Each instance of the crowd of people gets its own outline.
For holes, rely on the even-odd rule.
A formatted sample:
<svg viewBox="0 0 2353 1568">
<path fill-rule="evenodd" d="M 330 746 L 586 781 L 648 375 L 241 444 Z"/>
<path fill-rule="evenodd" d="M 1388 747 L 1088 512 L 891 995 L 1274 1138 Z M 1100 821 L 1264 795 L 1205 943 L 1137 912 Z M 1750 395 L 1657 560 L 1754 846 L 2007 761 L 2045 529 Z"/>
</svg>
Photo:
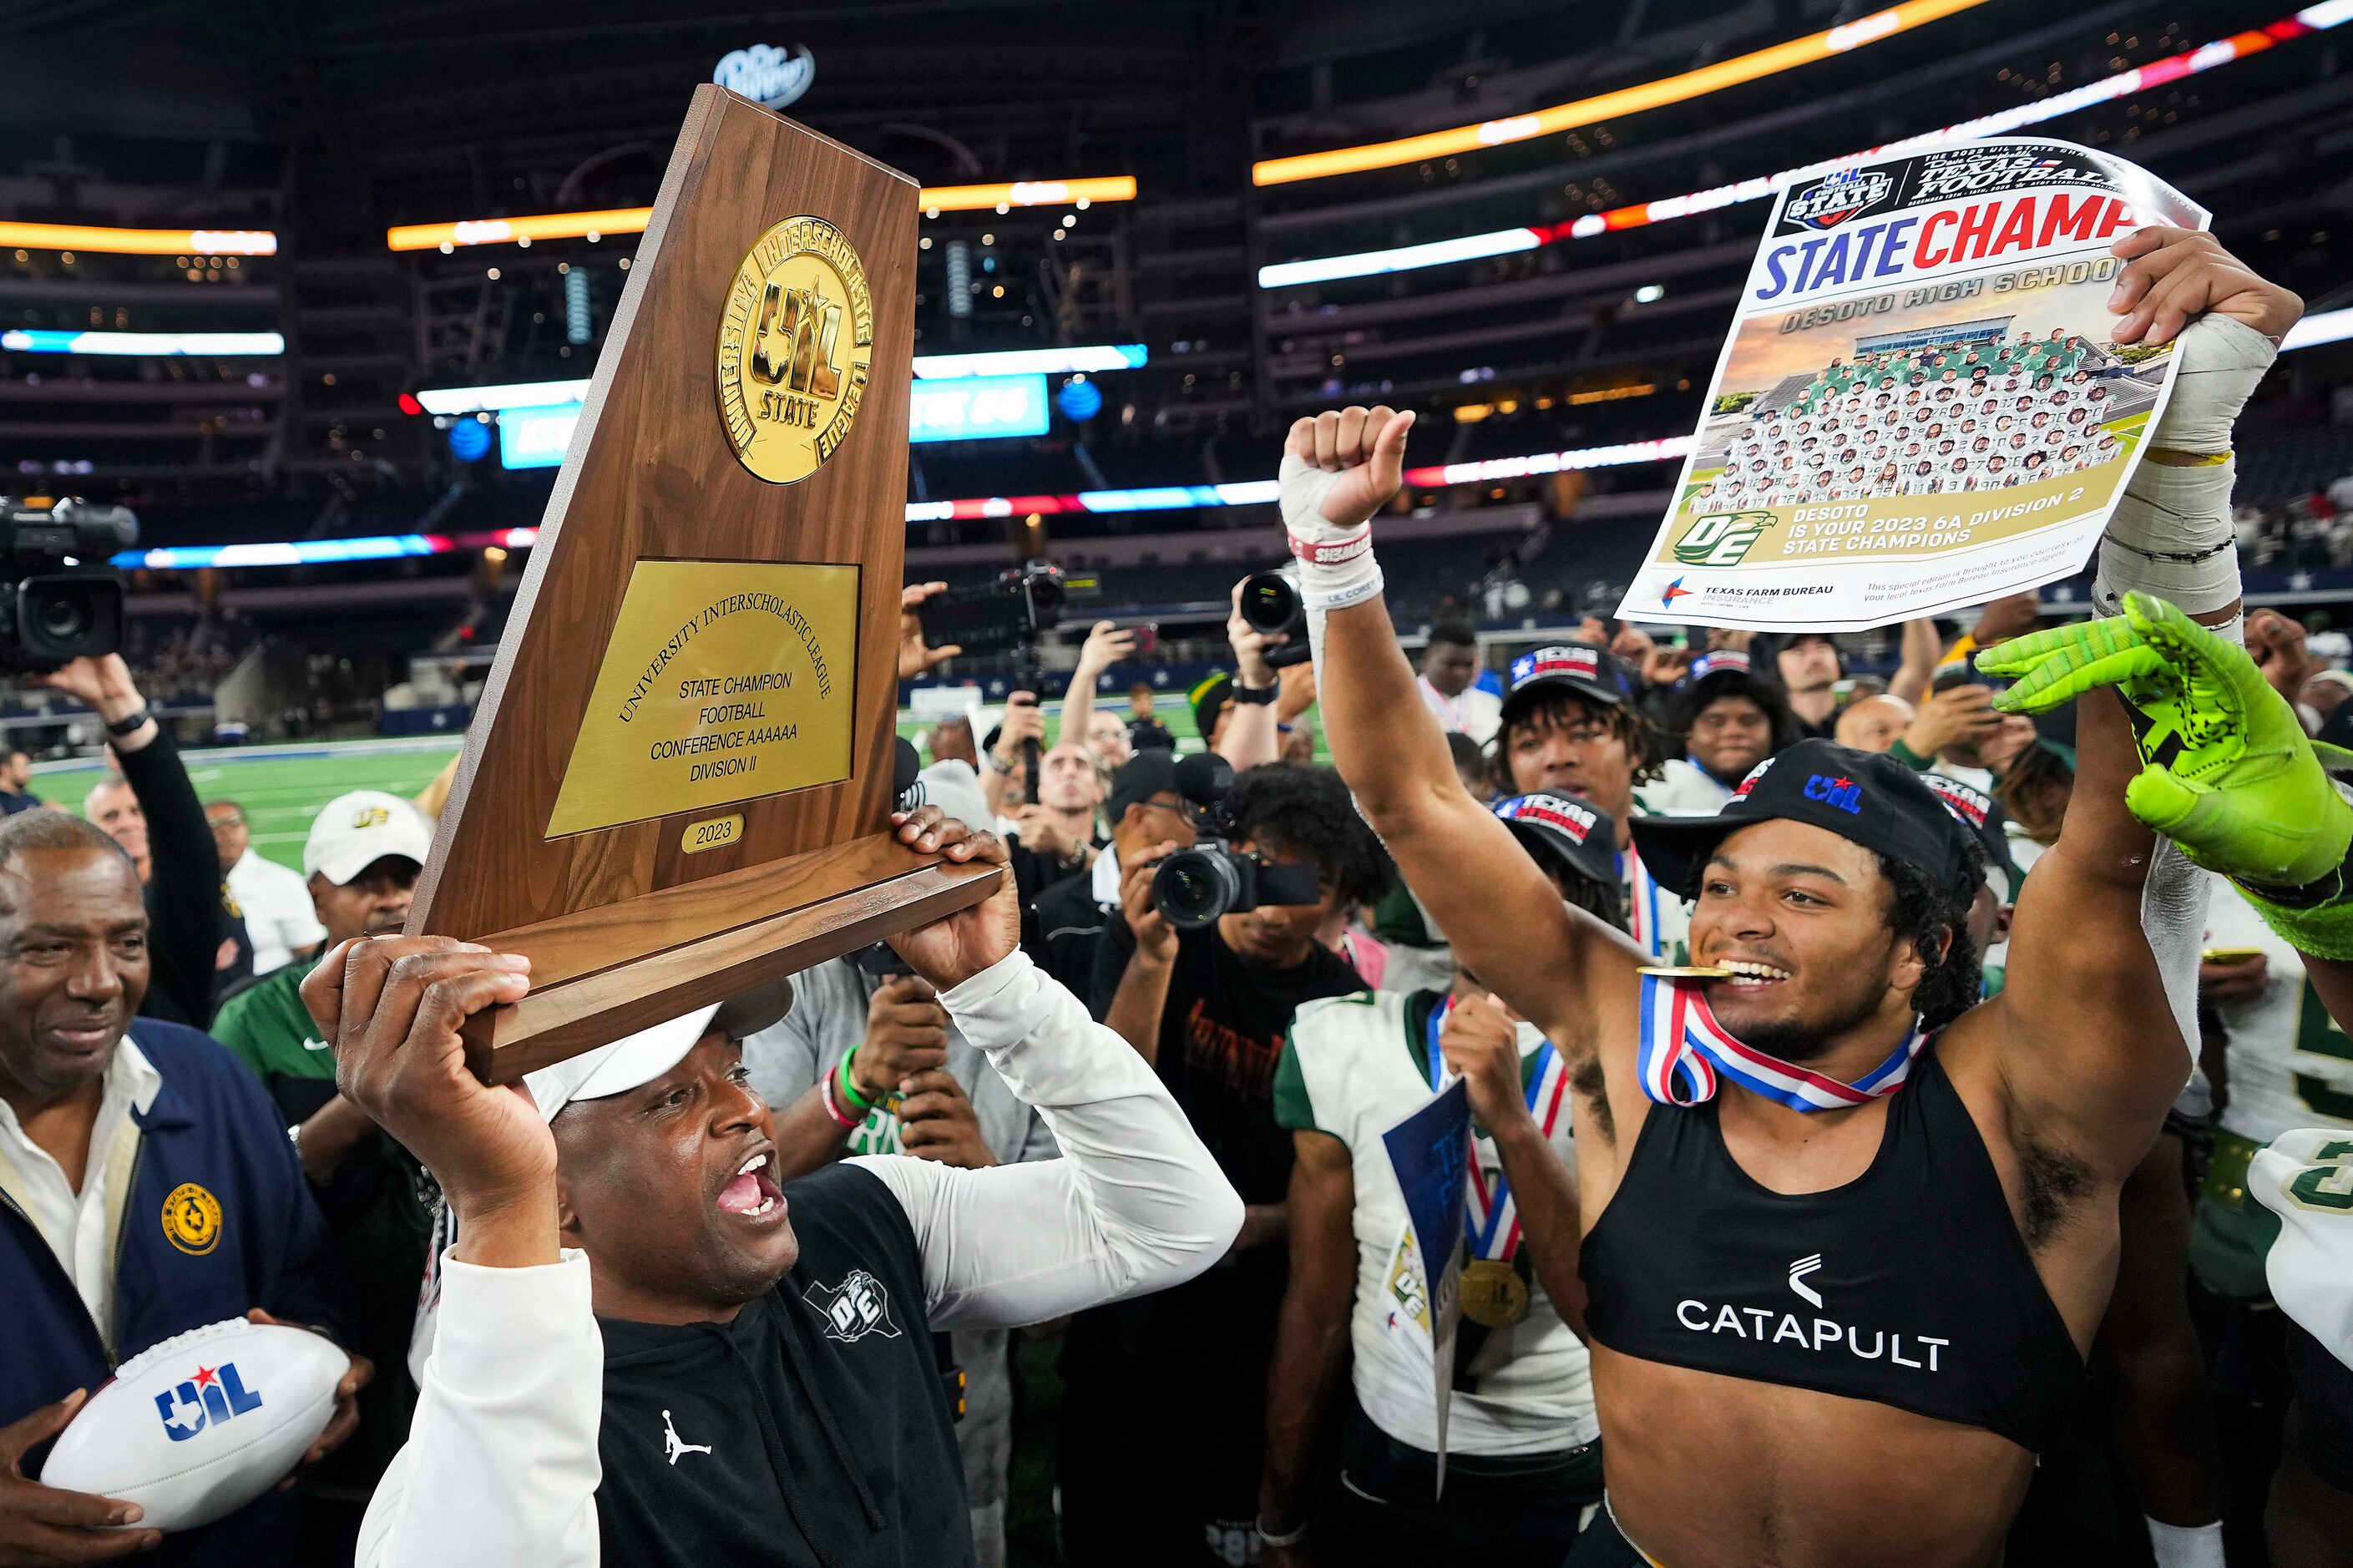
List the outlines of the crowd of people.
<svg viewBox="0 0 2353 1568">
<path fill-rule="evenodd" d="M 1189 692 L 1199 750 L 1181 749 L 1141 686 L 1122 716 L 1094 693 L 1132 644 L 1107 622 L 1088 637 L 1055 728 L 1035 691 L 938 724 L 894 835 L 913 850 L 1001 870 L 985 902 L 492 1089 L 465 1069 L 459 1026 L 530 989 L 528 964 L 473 944 L 398 935 L 440 801 L 354 791 L 318 813 L 296 873 L 256 857 L 236 803 L 205 805 L 121 660 L 83 660 L 46 679 L 99 716 L 115 767 L 78 816 L 39 808 L 12 761 L 0 792 L 0 1260 L 14 1330 L 0 1389 L 0 1563 L 98 1561 L 152 1547 L 179 1563 L 1003 1563 L 1022 1332 L 1060 1336 L 1052 1467 L 1061 1561 L 1072 1565 L 1752 1564 L 2136 1563 L 2208 1568 L 2264 1550 L 2283 1568 L 2342 1561 L 2353 1527 L 2353 910 L 2343 870 L 2353 826 L 2309 740 L 2353 710 L 2283 616 L 2242 617 L 2228 506 L 2230 423 L 2298 307 L 2200 236 L 2154 230 L 2127 239 L 2118 338 L 2177 335 L 2192 366 L 2101 552 L 2100 618 L 2044 626 L 2031 595 L 1990 604 L 1966 630 L 1915 622 L 1888 679 L 1851 679 L 1828 635 L 1679 638 L 1599 620 L 1489 672 L 1469 627 L 1436 626 L 1409 663 L 1384 603 L 1374 520 L 1398 490 L 1410 416 L 1352 407 L 1297 422 L 1282 468 L 1311 658 L 1232 616 L 1231 668 Z M 43 1451 L 123 1357 L 185 1329 L 248 1313 L 329 1332 L 353 1357 L 332 1419 L 290 1484 L 203 1530 L 159 1536 L 132 1505 L 43 1486 Z M 1930 360 L 1854 372 L 1949 385 L 2009 365 Z M 951 657 L 923 641 L 919 584 L 902 595 L 902 676 Z M 172 1218 L 194 1187 L 211 1206 L 201 1247 Z M 2063 387 L 2074 344 L 2021 345 Z"/>
</svg>

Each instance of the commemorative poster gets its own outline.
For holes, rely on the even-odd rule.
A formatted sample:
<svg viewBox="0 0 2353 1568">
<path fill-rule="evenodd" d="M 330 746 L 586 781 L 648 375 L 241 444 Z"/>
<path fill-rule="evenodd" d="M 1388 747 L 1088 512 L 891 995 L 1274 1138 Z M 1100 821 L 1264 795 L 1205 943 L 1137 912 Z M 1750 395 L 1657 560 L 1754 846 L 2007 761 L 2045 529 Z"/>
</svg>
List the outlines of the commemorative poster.
<svg viewBox="0 0 2353 1568">
<path fill-rule="evenodd" d="M 1975 605 L 2073 575 L 2088 560 L 2172 387 L 2174 346 L 2117 345 L 2106 304 L 2124 263 L 2110 253 L 2117 237 L 2148 223 L 2203 230 L 2210 214 L 2145 171 L 2104 153 L 2051 140 L 1996 139 L 1861 163 L 1782 190 L 1747 280 L 1669 511 L 1618 613 L 1621 618 L 1766 629 L 1857 630 Z"/>
</svg>

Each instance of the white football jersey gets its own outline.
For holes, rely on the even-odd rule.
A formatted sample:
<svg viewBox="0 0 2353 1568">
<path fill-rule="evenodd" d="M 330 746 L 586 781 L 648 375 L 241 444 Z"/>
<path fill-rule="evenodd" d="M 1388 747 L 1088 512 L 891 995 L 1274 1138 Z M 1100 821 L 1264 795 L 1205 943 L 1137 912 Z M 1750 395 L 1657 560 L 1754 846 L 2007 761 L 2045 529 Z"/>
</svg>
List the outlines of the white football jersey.
<svg viewBox="0 0 2353 1568">
<path fill-rule="evenodd" d="M 2254 1143 L 2268 1143 L 2290 1129 L 2323 1125 L 2353 1130 L 2353 1039 L 2331 1018 L 2307 980 L 2300 954 L 2265 925 L 2237 889 L 2225 879 L 2214 877 L 2203 945 L 2207 949 L 2254 948 L 2264 953 L 2268 976 L 2262 993 L 2218 1005 L 2217 1012 L 2228 1033 L 2228 1100 L 2220 1120 L 2227 1130 Z"/>
<path fill-rule="evenodd" d="M 2279 1216 L 2281 1230 L 2265 1257 L 2266 1278 L 2278 1306 L 2348 1366 L 2353 1366 L 2353 1137 L 2341 1128 L 2301 1128 L 2284 1132 L 2253 1157 L 2246 1190 Z"/>
<path fill-rule="evenodd" d="M 1284 1056 L 1298 1076 L 1279 1070 L 1276 1093 L 1285 1126 L 1310 1125 L 1340 1140 L 1349 1149 L 1355 1189 L 1352 1224 L 1358 1264 L 1350 1327 L 1356 1396 L 1367 1416 L 1396 1440 L 1429 1451 L 1436 1448 L 1432 1331 L 1417 1239 L 1381 1134 L 1430 1100 L 1425 1042 L 1409 1032 L 1412 996 L 1382 991 L 1308 1002 L 1296 1012 Z M 1586 1347 L 1562 1321 L 1538 1282 L 1530 1282 L 1528 1313 L 1520 1322 L 1491 1332 L 1469 1365 L 1476 1392 L 1457 1387 L 1449 1405 L 1449 1451 L 1495 1456 L 1552 1452 L 1589 1443 L 1599 1435 Z M 1555 1120 L 1550 1146 L 1573 1167 L 1569 1108 L 1562 1104 Z M 1491 1139 L 1473 1137 L 1474 1152 L 1492 1184 L 1502 1163 Z M 1523 1064 L 1543 1045 L 1534 1026 L 1521 1026 Z M 1558 1066 L 1539 1091 L 1556 1092 Z"/>
</svg>

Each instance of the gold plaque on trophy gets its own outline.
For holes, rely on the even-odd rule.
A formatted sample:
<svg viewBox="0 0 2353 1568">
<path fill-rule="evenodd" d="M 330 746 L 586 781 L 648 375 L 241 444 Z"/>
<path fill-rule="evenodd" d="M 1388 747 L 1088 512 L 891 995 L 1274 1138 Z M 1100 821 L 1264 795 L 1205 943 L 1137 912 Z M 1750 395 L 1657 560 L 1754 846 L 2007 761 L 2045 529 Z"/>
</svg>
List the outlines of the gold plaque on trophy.
<svg viewBox="0 0 2353 1568">
<path fill-rule="evenodd" d="M 546 826 L 548 838 L 843 781 L 850 776 L 860 573 L 857 565 L 642 560 L 635 564 Z"/>
</svg>

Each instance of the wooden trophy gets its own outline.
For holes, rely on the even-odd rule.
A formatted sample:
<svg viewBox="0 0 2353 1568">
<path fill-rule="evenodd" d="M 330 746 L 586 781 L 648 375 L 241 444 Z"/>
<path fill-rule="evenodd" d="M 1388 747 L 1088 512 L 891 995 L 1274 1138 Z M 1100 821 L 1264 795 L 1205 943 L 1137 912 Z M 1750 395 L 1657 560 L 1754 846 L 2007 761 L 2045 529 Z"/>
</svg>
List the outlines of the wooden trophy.
<svg viewBox="0 0 2353 1568">
<path fill-rule="evenodd" d="M 997 886 L 997 872 L 912 853 L 891 836 L 918 186 L 898 173 L 713 85 L 695 91 L 474 720 L 406 930 L 476 941 L 533 960 L 531 994 L 471 1020 L 467 1059 L 480 1079 L 498 1083 L 976 902 Z"/>
</svg>

